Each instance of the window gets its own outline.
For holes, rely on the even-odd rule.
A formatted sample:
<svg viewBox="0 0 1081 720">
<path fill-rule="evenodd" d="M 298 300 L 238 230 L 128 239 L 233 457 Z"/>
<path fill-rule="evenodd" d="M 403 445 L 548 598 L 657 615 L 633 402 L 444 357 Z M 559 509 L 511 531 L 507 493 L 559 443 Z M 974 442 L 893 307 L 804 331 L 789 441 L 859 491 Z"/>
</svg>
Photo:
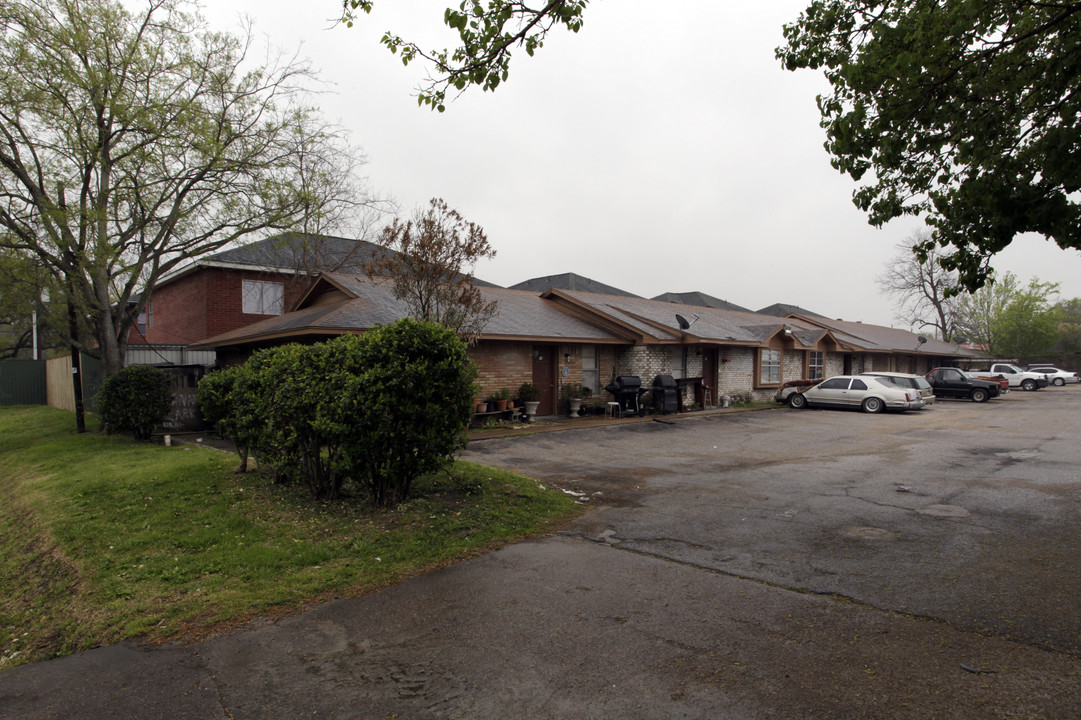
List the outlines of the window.
<svg viewBox="0 0 1081 720">
<path fill-rule="evenodd" d="M 600 391 L 599 380 L 599 370 L 597 352 L 597 347 L 594 345 L 581 345 L 582 374 L 582 385 L 591 390 L 594 395 L 598 395 Z"/>
<path fill-rule="evenodd" d="M 244 280 L 242 289 L 243 297 L 243 314 L 279 315 L 284 311 L 283 283 Z"/>
<path fill-rule="evenodd" d="M 824 377 L 824 352 L 812 351 L 808 353 L 808 379 L 819 379 Z"/>
<path fill-rule="evenodd" d="M 153 327 L 152 303 L 148 302 L 139 314 L 137 318 L 137 332 L 141 335 L 145 335 L 148 327 Z"/>
<path fill-rule="evenodd" d="M 781 382 L 781 351 L 773 349 L 761 349 L 760 380 L 760 384 L 777 384 Z"/>
<path fill-rule="evenodd" d="M 685 346 L 671 348 L 671 374 L 674 379 L 679 379 L 687 377 L 688 348 Z"/>
<path fill-rule="evenodd" d="M 852 390 L 865 390 L 869 389 L 865 382 L 857 378 L 852 380 L 851 386 L 850 386 Z M 882 384 L 888 384 L 887 382 Z"/>
<path fill-rule="evenodd" d="M 846 378 L 833 378 L 820 384 L 818 387 L 823 390 L 848 390 L 850 379 Z"/>
</svg>

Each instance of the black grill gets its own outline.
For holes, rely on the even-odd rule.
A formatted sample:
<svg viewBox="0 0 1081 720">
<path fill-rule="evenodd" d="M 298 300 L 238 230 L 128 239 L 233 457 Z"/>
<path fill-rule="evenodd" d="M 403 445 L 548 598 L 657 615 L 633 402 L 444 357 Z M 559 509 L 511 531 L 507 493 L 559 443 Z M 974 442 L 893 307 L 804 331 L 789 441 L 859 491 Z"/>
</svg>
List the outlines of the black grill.
<svg viewBox="0 0 1081 720">
<path fill-rule="evenodd" d="M 678 412 L 678 397 L 679 391 L 677 382 L 672 375 L 657 375 L 653 382 L 653 412 L 665 414 Z"/>
<path fill-rule="evenodd" d="M 640 376 L 617 376 L 613 382 L 606 386 L 605 390 L 613 395 L 617 403 L 619 403 L 622 414 L 637 414 L 641 416 L 645 414 L 640 402 L 640 394 L 648 390 L 642 388 Z"/>
</svg>

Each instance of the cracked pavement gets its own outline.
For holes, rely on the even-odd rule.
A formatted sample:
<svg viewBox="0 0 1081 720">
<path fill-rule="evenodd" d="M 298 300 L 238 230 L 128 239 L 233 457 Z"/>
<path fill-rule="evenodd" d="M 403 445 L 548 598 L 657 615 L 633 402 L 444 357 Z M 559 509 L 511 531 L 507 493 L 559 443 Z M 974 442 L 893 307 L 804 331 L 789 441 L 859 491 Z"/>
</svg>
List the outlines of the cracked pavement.
<svg viewBox="0 0 1081 720">
<path fill-rule="evenodd" d="M 191 644 L 149 650 L 123 645 L 0 673 L 0 716 L 24 718 L 704 718 L 1081 718 L 1081 581 L 1076 570 L 1081 538 L 1081 386 L 1010 395 L 987 404 L 939 402 L 930 410 L 902 415 L 783 409 L 611 426 L 473 443 L 466 459 L 513 469 L 582 496 L 590 511 L 562 531 L 413 579 L 361 599 L 335 601 L 296 616 Z"/>
</svg>

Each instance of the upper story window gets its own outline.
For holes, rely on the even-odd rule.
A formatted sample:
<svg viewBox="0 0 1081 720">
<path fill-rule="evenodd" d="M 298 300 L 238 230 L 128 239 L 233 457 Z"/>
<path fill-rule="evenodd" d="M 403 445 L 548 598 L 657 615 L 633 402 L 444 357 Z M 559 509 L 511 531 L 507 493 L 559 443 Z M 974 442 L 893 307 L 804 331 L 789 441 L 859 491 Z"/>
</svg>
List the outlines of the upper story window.
<svg viewBox="0 0 1081 720">
<path fill-rule="evenodd" d="M 247 280 L 242 283 L 243 310 L 243 314 L 279 315 L 284 313 L 284 283 Z"/>
<path fill-rule="evenodd" d="M 148 302 L 144 307 L 144 309 L 138 314 L 136 326 L 137 326 L 137 331 L 140 335 L 144 335 L 149 327 L 153 327 L 153 322 L 152 303 Z"/>
</svg>

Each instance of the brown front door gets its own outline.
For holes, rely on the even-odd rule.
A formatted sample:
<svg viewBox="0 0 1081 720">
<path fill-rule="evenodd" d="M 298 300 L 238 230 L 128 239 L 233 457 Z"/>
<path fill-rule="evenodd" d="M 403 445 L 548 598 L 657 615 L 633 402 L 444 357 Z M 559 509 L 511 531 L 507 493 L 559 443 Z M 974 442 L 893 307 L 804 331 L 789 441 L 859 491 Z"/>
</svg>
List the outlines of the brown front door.
<svg viewBox="0 0 1081 720">
<path fill-rule="evenodd" d="M 556 345 L 534 345 L 532 351 L 533 360 L 532 367 L 532 381 L 540 390 L 540 404 L 538 408 L 538 415 L 554 415 L 556 408 Z"/>
</svg>

